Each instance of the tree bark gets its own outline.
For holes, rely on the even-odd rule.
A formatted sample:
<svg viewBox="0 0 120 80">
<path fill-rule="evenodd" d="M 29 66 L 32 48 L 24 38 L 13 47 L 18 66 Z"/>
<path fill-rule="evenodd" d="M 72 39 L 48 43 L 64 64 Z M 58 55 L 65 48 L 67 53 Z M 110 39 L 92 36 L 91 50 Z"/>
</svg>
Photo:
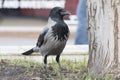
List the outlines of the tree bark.
<svg viewBox="0 0 120 80">
<path fill-rule="evenodd" d="M 119 40 L 120 34 L 120 14 L 120 8 L 117 1 L 119 0 L 87 0 L 87 4 L 88 18 L 88 27 L 89 45 L 89 54 L 88 67 L 92 72 L 94 75 L 98 76 L 102 75 L 107 72 L 108 72 L 109 69 L 114 67 L 118 67 L 119 59 L 118 59 L 120 55 L 117 53 L 120 53 L 120 38 Z"/>
</svg>

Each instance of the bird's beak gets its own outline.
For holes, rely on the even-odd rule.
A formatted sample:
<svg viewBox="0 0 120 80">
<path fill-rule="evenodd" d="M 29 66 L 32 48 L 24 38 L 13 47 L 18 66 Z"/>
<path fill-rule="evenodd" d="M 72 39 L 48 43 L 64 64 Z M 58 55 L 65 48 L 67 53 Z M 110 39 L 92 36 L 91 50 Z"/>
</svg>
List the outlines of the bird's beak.
<svg viewBox="0 0 120 80">
<path fill-rule="evenodd" d="M 61 15 L 70 15 L 72 13 L 68 12 L 70 11 L 64 10 L 61 12 Z"/>
</svg>

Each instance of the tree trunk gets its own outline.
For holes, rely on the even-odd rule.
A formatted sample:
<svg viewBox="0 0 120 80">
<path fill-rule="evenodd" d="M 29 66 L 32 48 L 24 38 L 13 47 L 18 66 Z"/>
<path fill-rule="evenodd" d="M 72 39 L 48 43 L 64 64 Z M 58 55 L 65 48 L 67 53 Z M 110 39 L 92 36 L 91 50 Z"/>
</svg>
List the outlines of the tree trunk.
<svg viewBox="0 0 120 80">
<path fill-rule="evenodd" d="M 89 44 L 89 54 L 88 67 L 92 72 L 93 74 L 97 76 L 101 75 L 105 73 L 110 69 L 114 67 L 114 68 L 118 66 L 119 61 L 118 56 L 120 56 L 118 53 L 120 53 L 120 38 L 119 40 L 120 34 L 120 14 L 120 8 L 117 1 L 119 0 L 87 0 L 88 22 L 88 26 Z"/>
</svg>

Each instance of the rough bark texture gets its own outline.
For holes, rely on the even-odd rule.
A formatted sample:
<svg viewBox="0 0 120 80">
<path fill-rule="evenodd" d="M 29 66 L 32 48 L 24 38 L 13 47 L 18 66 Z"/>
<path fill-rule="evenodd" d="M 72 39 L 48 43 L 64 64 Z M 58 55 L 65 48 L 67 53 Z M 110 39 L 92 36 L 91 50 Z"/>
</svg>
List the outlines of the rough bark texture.
<svg viewBox="0 0 120 80">
<path fill-rule="evenodd" d="M 120 34 L 119 32 L 120 28 L 120 8 L 118 4 L 117 3 L 118 0 L 87 0 L 88 16 L 88 25 L 89 43 L 89 56 L 88 67 L 93 73 L 93 74 L 97 75 L 97 76 L 105 73 L 106 72 L 112 67 L 118 66 L 119 61 L 118 57 L 120 52 L 120 48 L 119 44 L 120 44 L 119 38 Z"/>
</svg>

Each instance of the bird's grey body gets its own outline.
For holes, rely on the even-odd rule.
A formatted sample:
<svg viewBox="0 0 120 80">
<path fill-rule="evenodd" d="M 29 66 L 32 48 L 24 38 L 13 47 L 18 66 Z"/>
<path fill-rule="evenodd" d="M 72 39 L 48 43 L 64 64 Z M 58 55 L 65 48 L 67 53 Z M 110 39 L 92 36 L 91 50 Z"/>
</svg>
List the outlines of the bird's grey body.
<svg viewBox="0 0 120 80">
<path fill-rule="evenodd" d="M 69 34 L 68 32 L 67 35 L 64 35 L 65 39 L 65 40 L 60 41 L 59 39 L 58 41 L 58 36 L 54 37 L 53 34 L 55 34 L 51 31 L 54 31 L 50 29 L 53 29 L 50 27 L 54 27 L 54 24 L 55 26 L 57 22 L 52 20 L 50 17 L 48 21 L 47 27 L 44 28 L 41 34 L 43 34 L 46 30 L 47 32 L 44 37 L 44 41 L 40 47 L 39 48 L 39 43 L 40 43 L 38 40 L 37 45 L 37 46 L 33 48 L 34 52 L 39 52 L 43 55 L 41 56 L 50 55 L 60 55 L 62 52 L 66 44 Z M 66 25 L 65 22 L 64 24 Z M 51 23 L 53 24 L 50 24 Z"/>
</svg>

